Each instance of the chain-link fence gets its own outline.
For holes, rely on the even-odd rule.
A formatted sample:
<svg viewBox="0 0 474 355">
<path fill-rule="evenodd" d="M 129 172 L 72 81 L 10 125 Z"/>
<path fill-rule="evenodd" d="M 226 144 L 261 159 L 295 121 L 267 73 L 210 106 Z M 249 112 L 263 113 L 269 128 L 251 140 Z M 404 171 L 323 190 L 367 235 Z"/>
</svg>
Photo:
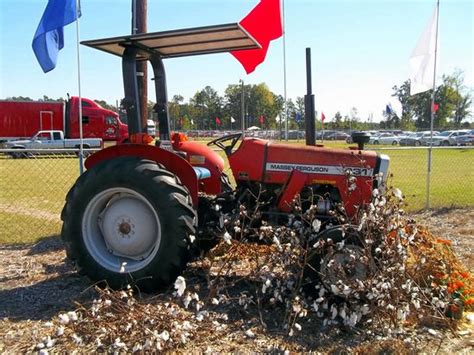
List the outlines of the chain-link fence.
<svg viewBox="0 0 474 355">
<path fill-rule="evenodd" d="M 404 194 L 410 210 L 419 210 L 427 207 L 428 202 L 430 208 L 435 208 L 457 206 L 474 206 L 474 147 L 437 147 L 432 149 L 432 166 L 429 187 L 428 186 L 428 147 L 405 147 L 376 149 L 379 153 L 388 155 L 390 159 L 390 166 L 389 171 L 391 175 L 388 181 L 389 185 L 400 188 Z M 429 200 L 427 195 L 429 190 Z"/>
<path fill-rule="evenodd" d="M 0 243 L 23 243 L 37 240 L 41 238 L 59 234 L 61 227 L 60 214 L 66 194 L 79 175 L 79 161 L 75 155 L 76 151 L 59 151 L 55 150 L 31 151 L 0 150 Z M 430 188 L 430 207 L 470 206 L 474 205 L 474 149 L 470 148 L 433 148 L 432 170 Z M 390 156 L 390 171 L 392 176 L 389 180 L 389 184 L 400 188 L 406 196 L 409 210 L 416 210 L 425 208 L 427 200 L 427 147 L 423 148 L 384 148 L 376 151 Z"/>
<path fill-rule="evenodd" d="M 65 196 L 79 175 L 79 162 L 77 150 L 31 150 L 1 149 L 0 154 L 0 243 L 22 243 L 37 240 L 41 238 L 60 234 L 61 225 L 60 213 L 64 203 Z"/>
</svg>

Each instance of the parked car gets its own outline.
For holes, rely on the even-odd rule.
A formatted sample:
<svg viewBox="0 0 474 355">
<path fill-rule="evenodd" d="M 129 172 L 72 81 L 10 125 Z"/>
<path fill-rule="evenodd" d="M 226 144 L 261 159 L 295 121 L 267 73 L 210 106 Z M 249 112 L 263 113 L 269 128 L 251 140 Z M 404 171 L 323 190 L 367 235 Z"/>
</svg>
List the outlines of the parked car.
<svg viewBox="0 0 474 355">
<path fill-rule="evenodd" d="M 327 140 L 329 136 L 335 133 L 337 131 L 331 130 L 326 130 L 324 131 L 317 131 L 315 137 L 318 140 Z"/>
<path fill-rule="evenodd" d="M 424 131 L 415 133 L 400 138 L 399 143 L 400 145 L 409 146 L 418 146 L 427 144 L 427 142 L 430 138 L 431 134 L 431 131 Z M 434 131 L 433 134 L 434 135 L 438 134 L 440 132 Z"/>
<path fill-rule="evenodd" d="M 445 146 L 456 145 L 456 137 L 457 137 L 463 134 L 468 131 L 458 131 L 448 130 L 450 131 L 445 131 L 433 136 L 433 145 L 436 146 Z M 429 143 L 429 139 L 427 143 L 428 145 Z"/>
<path fill-rule="evenodd" d="M 372 136 L 370 137 L 369 144 L 375 144 L 373 145 L 384 144 L 397 145 L 399 142 L 400 138 L 390 133 L 379 133 L 378 135 Z"/>
<path fill-rule="evenodd" d="M 469 145 L 474 145 L 474 130 L 471 130 L 464 133 L 465 134 L 458 135 L 455 139 L 456 145 L 464 146 Z"/>
<path fill-rule="evenodd" d="M 335 132 L 325 137 L 326 140 L 347 140 L 350 136 L 350 135 L 344 132 Z"/>
</svg>

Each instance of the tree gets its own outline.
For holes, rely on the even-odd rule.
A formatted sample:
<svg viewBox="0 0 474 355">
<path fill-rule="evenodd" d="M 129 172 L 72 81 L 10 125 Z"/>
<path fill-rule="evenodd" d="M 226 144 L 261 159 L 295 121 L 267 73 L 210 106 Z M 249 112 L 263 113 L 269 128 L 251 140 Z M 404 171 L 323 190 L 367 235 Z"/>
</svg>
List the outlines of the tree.
<svg viewBox="0 0 474 355">
<path fill-rule="evenodd" d="M 331 125 L 333 129 L 342 129 L 343 127 L 342 116 L 340 112 L 339 111 L 335 113 L 334 120 Z"/>
<path fill-rule="evenodd" d="M 275 127 L 275 118 L 278 113 L 275 104 L 274 100 L 275 96 L 268 88 L 266 84 L 262 83 L 257 85 L 253 85 L 250 90 L 250 95 L 248 103 L 248 112 L 249 116 L 254 118 L 253 124 L 259 124 L 258 118 L 263 115 L 264 121 L 263 128 Z"/>
<path fill-rule="evenodd" d="M 274 98 L 274 105 L 276 113 L 275 122 L 275 129 L 282 130 L 283 128 L 283 124 L 285 101 L 283 96 L 279 95 L 273 94 Z"/>
<path fill-rule="evenodd" d="M 298 124 L 296 120 L 296 114 L 297 110 L 296 106 L 291 99 L 288 99 L 287 102 L 287 110 L 288 118 L 287 116 L 288 122 L 288 129 L 299 129 Z"/>
<path fill-rule="evenodd" d="M 472 95 L 465 89 L 463 73 L 458 70 L 452 75 L 443 75 L 442 82 L 435 91 L 435 103 L 438 104 L 438 110 L 434 117 L 434 128 L 444 129 L 450 127 L 458 127 L 462 125 L 462 121 L 471 117 L 470 106 L 472 102 Z M 400 87 L 394 86 L 392 96 L 397 97 L 402 106 L 402 114 L 400 120 L 400 126 L 408 127 L 413 125 L 412 117 L 416 117 L 415 124 L 418 129 L 426 129 L 430 128 L 431 114 L 432 89 L 410 97 L 410 81 L 406 80 Z"/>
<path fill-rule="evenodd" d="M 408 129 L 408 127 L 415 128 L 415 123 L 413 119 L 414 109 L 413 110 L 414 102 L 414 97 L 410 96 L 410 80 L 406 80 L 400 87 L 394 86 L 393 88 L 394 92 L 392 95 L 393 97 L 397 97 L 400 103 L 401 103 L 402 109 L 400 121 L 400 128 L 404 129 Z"/>
<path fill-rule="evenodd" d="M 242 86 L 237 84 L 231 84 L 225 89 L 224 94 L 224 115 L 227 117 L 233 117 L 235 121 L 232 128 L 242 127 L 241 116 L 242 118 Z M 244 92 L 248 91 L 244 87 Z"/>
<path fill-rule="evenodd" d="M 50 102 L 64 102 L 64 99 L 61 97 L 57 99 L 55 99 L 51 98 L 46 95 L 42 95 L 44 96 L 37 101 Z"/>
<path fill-rule="evenodd" d="M 300 129 L 305 128 L 306 119 L 305 116 L 305 108 L 304 97 L 296 97 L 295 106 L 296 112 L 298 112 L 300 116 L 300 121 L 298 122 L 297 123 L 299 127 L 298 128 Z"/>
<path fill-rule="evenodd" d="M 13 101 L 35 101 L 29 97 L 17 96 L 13 96 L 15 97 L 7 97 L 6 100 Z"/>
<path fill-rule="evenodd" d="M 174 95 L 171 102 L 169 102 L 168 107 L 170 123 L 172 125 L 172 129 L 175 130 L 182 129 L 181 112 L 181 110 L 180 103 L 184 101 L 184 97 L 181 95 Z"/>
<path fill-rule="evenodd" d="M 223 99 L 218 95 L 217 91 L 210 87 L 211 86 L 206 86 L 203 90 L 197 92 L 191 100 L 190 99 L 191 103 L 199 108 L 199 117 L 197 117 L 198 121 L 198 129 L 211 129 L 215 127 L 215 117 L 221 117 L 223 103 Z"/>
<path fill-rule="evenodd" d="M 102 107 L 109 110 L 116 112 L 118 111 L 116 107 L 117 106 L 109 105 L 106 101 L 102 100 L 97 100 L 97 99 L 93 101 L 95 102 Z"/>
<path fill-rule="evenodd" d="M 450 92 L 452 91 L 447 89 L 449 94 L 445 95 L 450 97 L 452 101 L 450 102 L 452 110 L 450 116 L 455 127 L 460 127 L 463 120 L 472 117 L 472 112 L 471 114 L 470 109 L 472 102 L 472 95 L 467 90 L 464 84 L 464 75 L 462 71 L 456 70 L 453 75 L 449 76 L 443 76 L 443 82 L 444 86 L 451 88 L 454 92 Z M 462 93 L 467 92 L 464 94 Z"/>
</svg>

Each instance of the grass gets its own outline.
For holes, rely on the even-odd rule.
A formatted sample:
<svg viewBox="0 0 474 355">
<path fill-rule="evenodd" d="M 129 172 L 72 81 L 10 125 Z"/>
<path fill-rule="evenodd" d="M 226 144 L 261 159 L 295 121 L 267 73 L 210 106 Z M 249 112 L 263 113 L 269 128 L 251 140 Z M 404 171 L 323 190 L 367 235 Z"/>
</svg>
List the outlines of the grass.
<svg viewBox="0 0 474 355">
<path fill-rule="evenodd" d="M 433 149 L 432 170 L 430 182 L 430 204 L 431 208 L 457 206 L 474 206 L 474 200 L 474 158 L 474 149 Z M 390 185 L 400 188 L 406 197 L 408 205 L 408 210 L 419 210 L 424 208 L 426 204 L 427 174 L 428 156 L 427 150 L 387 150 L 382 152 L 391 157 L 390 170 L 392 176 L 389 181 Z"/>
<path fill-rule="evenodd" d="M 59 234 L 61 224 L 59 216 L 64 203 L 64 198 L 78 176 L 78 161 L 70 157 L 43 157 L 35 159 L 10 159 L 0 155 L 0 244 L 27 243 L 36 241 L 44 237 Z M 431 194 L 430 199 L 432 207 L 467 206 L 474 206 L 474 149 L 433 149 L 433 168 L 431 180 Z M 389 155 L 391 159 L 390 170 L 393 176 L 389 179 L 390 184 L 401 189 L 405 195 L 408 203 L 408 210 L 418 210 L 424 208 L 426 201 L 427 151 L 423 149 L 403 150 L 395 150 L 388 147 L 380 153 Z M 330 147 L 347 147 L 347 144 L 340 142 L 327 142 Z M 291 144 L 305 144 L 301 140 Z M 227 164 L 227 173 L 231 175 Z"/>
<path fill-rule="evenodd" d="M 59 233 L 61 224 L 59 216 L 67 193 L 79 175 L 78 160 L 70 157 L 60 158 L 56 156 L 33 159 L 10 159 L 0 156 L 0 226 L 0 244 L 7 243 L 21 243 L 30 242 Z"/>
</svg>

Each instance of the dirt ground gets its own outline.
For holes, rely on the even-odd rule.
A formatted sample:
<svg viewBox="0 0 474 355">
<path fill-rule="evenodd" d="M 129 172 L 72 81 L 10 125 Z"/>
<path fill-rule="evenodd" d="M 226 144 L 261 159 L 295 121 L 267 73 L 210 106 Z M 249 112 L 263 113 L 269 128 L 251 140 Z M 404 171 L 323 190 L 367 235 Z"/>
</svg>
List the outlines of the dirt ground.
<svg viewBox="0 0 474 355">
<path fill-rule="evenodd" d="M 34 350 L 45 324 L 61 312 L 75 310 L 78 302 L 84 304 L 91 301 L 97 295 L 86 278 L 78 275 L 65 259 L 65 254 L 61 241 L 56 237 L 51 237 L 34 245 L 20 246 L 0 246 L 0 353 L 14 353 Z M 426 328 L 413 330 L 408 341 L 402 337 L 398 339 L 368 336 L 359 332 L 346 332 L 338 330 L 326 332 L 316 327 L 291 338 L 277 331 L 268 331 L 257 330 L 254 337 L 246 336 L 242 329 L 242 321 L 237 317 L 235 321 L 229 320 L 225 331 L 217 335 L 203 330 L 203 337 L 196 339 L 186 346 L 176 350 L 184 352 L 232 352 L 236 351 L 247 352 L 283 352 L 287 350 L 292 352 L 347 353 L 447 353 L 474 354 L 474 324 L 467 322 L 456 332 L 435 330 Z M 456 253 L 469 271 L 474 270 L 474 209 L 456 209 L 452 208 L 424 212 L 413 215 L 419 224 L 427 226 L 433 234 L 452 241 Z M 153 298 L 154 302 L 160 302 L 159 298 Z M 242 319 L 245 323 L 245 314 Z"/>
</svg>

